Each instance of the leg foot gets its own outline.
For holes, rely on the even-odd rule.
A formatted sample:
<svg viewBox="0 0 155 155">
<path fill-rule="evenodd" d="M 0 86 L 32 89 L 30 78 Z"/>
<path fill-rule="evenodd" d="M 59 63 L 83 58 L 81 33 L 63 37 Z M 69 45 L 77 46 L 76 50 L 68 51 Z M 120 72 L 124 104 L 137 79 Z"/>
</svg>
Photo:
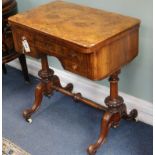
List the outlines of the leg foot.
<svg viewBox="0 0 155 155">
<path fill-rule="evenodd" d="M 73 84 L 72 83 L 68 83 L 66 87 L 64 89 L 70 92 L 72 92 L 73 88 Z"/>
<path fill-rule="evenodd" d="M 138 114 L 138 113 L 136 109 L 133 109 L 133 111 L 132 109 L 128 115 L 126 111 L 125 114 L 123 116 L 124 119 L 129 120 L 135 120 L 136 122 L 136 118 Z"/>
<path fill-rule="evenodd" d="M 39 83 L 36 87 L 35 92 L 35 100 L 33 104 L 32 108 L 25 110 L 24 109 L 23 116 L 25 119 L 25 120 L 29 122 L 28 120 L 30 119 L 32 114 L 39 109 L 42 99 L 44 90 L 45 89 L 45 85 L 43 83 Z"/>
<path fill-rule="evenodd" d="M 30 124 L 32 123 L 32 119 L 30 118 L 25 120 Z"/>
<path fill-rule="evenodd" d="M 100 146 L 102 145 L 100 144 L 103 144 L 108 133 L 111 126 L 112 126 L 116 123 L 114 122 L 119 122 L 121 118 L 120 113 L 112 113 L 108 111 L 103 115 L 103 116 L 101 124 L 101 128 L 99 137 L 96 143 L 95 144 L 91 144 L 88 148 L 87 151 L 89 155 L 95 155 L 95 154 Z"/>
</svg>

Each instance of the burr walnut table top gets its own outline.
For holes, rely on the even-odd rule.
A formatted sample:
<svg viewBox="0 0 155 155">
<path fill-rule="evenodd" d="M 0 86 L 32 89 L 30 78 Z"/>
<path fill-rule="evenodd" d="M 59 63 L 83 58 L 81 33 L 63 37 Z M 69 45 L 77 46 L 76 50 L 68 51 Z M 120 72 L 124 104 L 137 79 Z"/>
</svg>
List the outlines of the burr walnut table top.
<svg viewBox="0 0 155 155">
<path fill-rule="evenodd" d="M 19 14 L 9 19 L 13 22 L 17 22 L 19 24 L 32 28 L 36 30 L 50 35 L 62 40 L 84 47 L 91 47 L 96 46 L 100 43 L 104 43 L 107 40 L 117 35 L 122 32 L 127 30 L 134 26 L 139 24 L 139 20 L 129 17 L 110 12 L 105 11 L 82 6 L 66 2 L 60 1 L 56 1 L 33 9 Z"/>
</svg>

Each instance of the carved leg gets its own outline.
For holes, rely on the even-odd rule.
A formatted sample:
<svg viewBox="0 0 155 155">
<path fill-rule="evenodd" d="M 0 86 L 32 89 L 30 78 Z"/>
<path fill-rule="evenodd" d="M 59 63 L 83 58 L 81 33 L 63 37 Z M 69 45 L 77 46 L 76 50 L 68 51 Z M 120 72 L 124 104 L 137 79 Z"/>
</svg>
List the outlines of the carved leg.
<svg viewBox="0 0 155 155">
<path fill-rule="evenodd" d="M 95 155 L 95 154 L 97 150 L 101 145 L 102 144 L 104 143 L 106 137 L 111 126 L 115 124 L 115 123 L 120 121 L 121 117 L 119 113 L 112 113 L 108 111 L 103 115 L 103 116 L 101 124 L 101 128 L 99 137 L 96 143 L 95 144 L 91 144 L 88 148 L 87 151 L 89 155 Z"/>
<path fill-rule="evenodd" d="M 23 116 L 26 120 L 27 121 L 29 122 L 30 119 L 32 114 L 38 110 L 41 104 L 42 99 L 44 94 L 48 94 L 52 92 L 53 91 L 49 88 L 49 84 L 51 80 L 51 76 L 52 77 L 54 72 L 53 71 L 49 69 L 47 60 L 47 56 L 44 56 L 41 58 L 42 68 L 39 72 L 40 73 L 38 73 L 41 78 L 41 82 L 36 86 L 35 93 L 35 98 L 34 102 L 32 106 L 32 107 L 33 108 L 27 109 L 23 112 Z"/>
<path fill-rule="evenodd" d="M 43 96 L 43 95 L 50 96 L 52 94 L 53 90 L 54 90 L 52 86 L 55 86 L 60 87 L 66 90 L 71 92 L 73 88 L 73 85 L 69 83 L 66 87 L 63 88 L 58 77 L 55 74 L 54 76 L 54 71 L 50 69 L 49 68 L 47 58 L 47 56 L 45 55 L 41 57 L 41 60 L 42 68 L 38 73 L 38 74 L 41 78 L 41 82 L 36 86 L 35 93 L 35 98 L 32 108 L 28 109 L 27 109 L 23 112 L 23 116 L 26 120 L 27 121 L 29 122 L 30 119 L 32 114 L 38 110 L 41 104 L 41 103 Z"/>
<path fill-rule="evenodd" d="M 23 115 L 23 116 L 25 119 L 25 120 L 29 122 L 30 119 L 32 114 L 38 110 L 41 104 L 42 98 L 43 98 L 43 94 L 45 90 L 45 84 L 41 82 L 41 83 L 38 84 L 35 89 L 35 98 L 32 108 L 24 110 Z"/>
<path fill-rule="evenodd" d="M 109 80 L 110 82 L 110 96 L 106 97 L 105 102 L 106 106 L 107 104 L 108 109 L 104 115 L 103 116 L 101 124 L 101 129 L 99 137 L 96 143 L 89 146 L 87 150 L 89 155 L 93 155 L 95 154 L 97 150 L 101 145 L 104 141 L 107 135 L 110 128 L 110 127 L 114 127 L 114 128 L 118 127 L 119 123 L 122 117 L 123 118 L 130 120 L 134 120 L 137 115 L 137 110 L 132 110 L 129 115 L 127 115 L 126 104 L 125 106 L 124 101 L 122 97 L 118 95 L 118 82 L 119 80 L 118 75 L 120 71 L 118 71 L 116 72 L 110 76 Z"/>
</svg>

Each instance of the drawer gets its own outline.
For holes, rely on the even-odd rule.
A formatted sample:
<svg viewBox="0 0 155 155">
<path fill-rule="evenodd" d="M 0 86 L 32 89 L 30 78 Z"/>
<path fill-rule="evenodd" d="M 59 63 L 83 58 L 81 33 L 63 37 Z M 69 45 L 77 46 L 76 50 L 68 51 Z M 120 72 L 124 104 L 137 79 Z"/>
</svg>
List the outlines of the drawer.
<svg viewBox="0 0 155 155">
<path fill-rule="evenodd" d="M 78 74 L 82 76 L 88 76 L 88 70 L 87 63 L 85 62 L 77 63 L 69 60 L 63 59 L 65 60 L 60 60 L 61 63 L 64 69 L 70 71 L 70 72 Z"/>
<path fill-rule="evenodd" d="M 93 79 L 94 77 L 94 72 L 93 67 L 94 69 L 94 63 L 92 63 L 92 59 L 93 59 L 95 58 L 91 55 L 93 54 L 84 54 L 81 56 L 81 60 L 75 61 L 74 61 L 71 59 L 67 59 L 59 58 L 60 61 L 64 69 L 76 74 L 89 78 L 89 79 Z"/>
</svg>

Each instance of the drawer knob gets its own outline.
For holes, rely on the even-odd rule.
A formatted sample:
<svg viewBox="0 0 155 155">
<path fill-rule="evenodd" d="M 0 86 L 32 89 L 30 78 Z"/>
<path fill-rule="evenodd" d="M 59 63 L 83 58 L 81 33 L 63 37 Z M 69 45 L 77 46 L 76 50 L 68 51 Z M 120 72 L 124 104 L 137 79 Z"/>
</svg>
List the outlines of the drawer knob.
<svg viewBox="0 0 155 155">
<path fill-rule="evenodd" d="M 78 66 L 75 64 L 73 64 L 72 67 L 73 70 L 76 70 Z"/>
</svg>

